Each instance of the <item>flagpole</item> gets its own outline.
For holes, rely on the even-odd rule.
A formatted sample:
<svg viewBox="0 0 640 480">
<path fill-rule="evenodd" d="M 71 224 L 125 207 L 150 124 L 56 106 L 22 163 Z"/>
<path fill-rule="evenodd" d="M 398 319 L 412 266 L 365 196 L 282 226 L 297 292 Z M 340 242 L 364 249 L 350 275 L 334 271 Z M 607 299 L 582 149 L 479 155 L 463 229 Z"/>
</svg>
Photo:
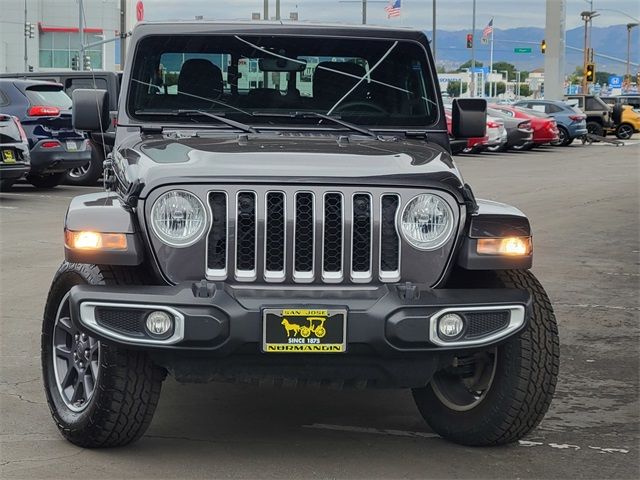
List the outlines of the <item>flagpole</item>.
<svg viewBox="0 0 640 480">
<path fill-rule="evenodd" d="M 494 91 L 492 75 L 493 65 L 494 42 L 494 25 L 492 25 L 491 37 L 490 54 L 490 62 L 489 75 L 490 95 L 488 96 L 492 97 L 497 96 L 492 92 Z M 493 18 L 492 21 L 493 23 Z"/>
</svg>

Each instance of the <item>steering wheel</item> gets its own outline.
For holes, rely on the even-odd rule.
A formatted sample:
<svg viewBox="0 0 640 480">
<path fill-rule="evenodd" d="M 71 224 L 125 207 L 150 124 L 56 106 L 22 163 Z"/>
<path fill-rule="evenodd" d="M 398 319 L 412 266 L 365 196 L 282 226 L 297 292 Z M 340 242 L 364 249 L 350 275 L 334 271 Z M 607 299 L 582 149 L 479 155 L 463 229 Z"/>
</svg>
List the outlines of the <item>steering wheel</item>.
<svg viewBox="0 0 640 480">
<path fill-rule="evenodd" d="M 352 108 L 353 107 L 358 107 L 367 109 L 383 115 L 389 115 L 389 112 L 380 106 L 379 105 L 362 101 L 351 101 L 340 105 L 334 109 L 334 112 L 339 113 L 343 112 Z"/>
</svg>

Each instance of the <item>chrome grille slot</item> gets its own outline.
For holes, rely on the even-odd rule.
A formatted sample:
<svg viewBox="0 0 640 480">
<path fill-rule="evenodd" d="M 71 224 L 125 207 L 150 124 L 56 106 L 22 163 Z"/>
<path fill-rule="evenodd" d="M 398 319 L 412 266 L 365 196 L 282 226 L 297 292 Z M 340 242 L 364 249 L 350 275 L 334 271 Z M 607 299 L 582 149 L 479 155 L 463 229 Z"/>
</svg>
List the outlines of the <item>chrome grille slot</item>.
<svg viewBox="0 0 640 480">
<path fill-rule="evenodd" d="M 323 211 L 323 240 L 322 261 L 323 265 L 322 269 L 323 280 L 327 282 L 338 282 L 342 280 L 343 274 L 344 215 L 343 206 L 343 195 L 338 192 L 329 192 L 324 194 Z"/>
<path fill-rule="evenodd" d="M 265 203 L 265 279 L 268 281 L 282 281 L 285 277 L 286 233 L 286 209 L 285 194 L 282 192 L 267 192 Z"/>
<path fill-rule="evenodd" d="M 381 196 L 380 213 L 380 279 L 388 281 L 398 281 L 400 278 L 400 250 L 401 244 L 399 235 L 396 228 L 396 218 L 400 201 L 398 194 L 385 194 Z"/>
<path fill-rule="evenodd" d="M 256 218 L 257 206 L 257 196 L 255 192 L 240 191 L 237 196 L 236 227 L 236 276 L 238 280 L 251 281 L 257 279 L 256 272 L 257 220 Z"/>
<path fill-rule="evenodd" d="M 352 219 L 352 256 L 351 260 L 352 280 L 355 282 L 367 282 L 371 280 L 371 274 L 372 234 L 373 230 L 372 221 L 372 202 L 371 195 L 366 193 L 358 193 L 353 196 L 352 206 L 353 210 Z"/>
<path fill-rule="evenodd" d="M 309 282 L 313 280 L 314 272 L 315 230 L 314 205 L 314 194 L 311 192 L 297 192 L 295 198 L 294 248 L 294 280 L 302 282 Z"/>
<path fill-rule="evenodd" d="M 227 247 L 228 227 L 228 207 L 227 194 L 224 192 L 209 192 L 208 202 L 211 214 L 211 227 L 208 235 L 207 250 L 207 275 L 214 279 L 225 279 L 227 275 L 227 263 L 228 251 Z"/>
<path fill-rule="evenodd" d="M 238 282 L 297 283 L 318 283 L 333 284 L 344 283 L 397 282 L 403 280 L 401 260 L 404 254 L 414 260 L 407 260 L 413 265 L 422 253 L 408 249 L 404 252 L 396 220 L 404 204 L 415 195 L 415 190 L 392 192 L 377 187 L 365 192 L 355 187 L 315 186 L 305 187 L 295 186 L 275 187 L 254 185 L 248 186 L 224 185 L 206 193 L 211 223 L 207 238 L 205 254 L 206 278 L 214 281 L 231 280 Z"/>
</svg>

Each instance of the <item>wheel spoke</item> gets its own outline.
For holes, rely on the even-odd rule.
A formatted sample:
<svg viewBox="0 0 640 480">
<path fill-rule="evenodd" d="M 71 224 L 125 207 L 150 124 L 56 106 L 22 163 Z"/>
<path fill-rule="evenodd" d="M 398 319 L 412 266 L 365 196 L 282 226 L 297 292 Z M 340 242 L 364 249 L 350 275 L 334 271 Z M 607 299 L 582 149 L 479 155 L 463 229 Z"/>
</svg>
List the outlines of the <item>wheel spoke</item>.
<svg viewBox="0 0 640 480">
<path fill-rule="evenodd" d="M 57 326 L 71 335 L 75 335 L 76 331 L 72 325 L 70 317 L 62 317 L 58 319 L 58 323 Z"/>
<path fill-rule="evenodd" d="M 72 353 L 70 349 L 65 345 L 56 345 L 55 347 L 55 351 L 56 357 L 62 358 L 67 360 L 72 361 Z"/>
<path fill-rule="evenodd" d="M 90 370 L 94 383 L 97 382 L 99 367 L 99 365 L 98 360 L 91 360 L 90 363 Z"/>
<path fill-rule="evenodd" d="M 72 396 L 70 400 L 72 404 L 77 402 L 78 401 L 82 398 L 83 398 L 82 394 L 83 392 L 83 383 L 82 379 L 80 375 L 78 375 L 75 382 L 73 387 L 74 389 Z"/>
<path fill-rule="evenodd" d="M 91 374 L 87 372 L 86 371 L 83 375 L 83 387 L 85 400 L 90 396 L 94 388 L 94 385 Z"/>
<path fill-rule="evenodd" d="M 72 385 L 75 381 L 73 378 L 74 374 L 76 371 L 75 366 L 74 368 L 72 364 L 68 368 L 62 381 L 61 382 L 61 386 L 63 390 Z"/>
</svg>

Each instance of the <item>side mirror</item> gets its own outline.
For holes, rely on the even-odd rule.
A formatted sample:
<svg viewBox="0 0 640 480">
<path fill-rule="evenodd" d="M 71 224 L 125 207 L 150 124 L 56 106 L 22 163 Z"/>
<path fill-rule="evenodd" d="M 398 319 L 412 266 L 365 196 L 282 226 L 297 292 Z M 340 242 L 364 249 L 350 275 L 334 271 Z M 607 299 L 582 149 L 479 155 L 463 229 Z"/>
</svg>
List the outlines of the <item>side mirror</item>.
<svg viewBox="0 0 640 480">
<path fill-rule="evenodd" d="M 487 101 L 480 98 L 466 98 L 464 99 L 454 99 L 452 105 L 452 136 L 457 139 L 484 137 L 486 133 Z"/>
<path fill-rule="evenodd" d="M 75 89 L 72 94 L 72 121 L 74 129 L 81 131 L 92 132 L 97 132 L 104 131 L 108 128 L 110 120 L 108 94 L 107 90 L 89 89 Z"/>
</svg>

